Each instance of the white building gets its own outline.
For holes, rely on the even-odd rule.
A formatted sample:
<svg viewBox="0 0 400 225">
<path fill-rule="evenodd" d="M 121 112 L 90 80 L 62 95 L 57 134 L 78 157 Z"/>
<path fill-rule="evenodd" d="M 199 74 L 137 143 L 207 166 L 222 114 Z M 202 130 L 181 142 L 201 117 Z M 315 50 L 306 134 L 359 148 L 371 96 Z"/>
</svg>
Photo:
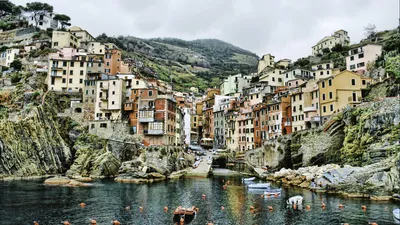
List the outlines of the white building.
<svg viewBox="0 0 400 225">
<path fill-rule="evenodd" d="M 220 85 L 221 94 L 225 96 L 233 96 L 237 93 L 241 93 L 243 90 L 243 88 L 249 85 L 251 81 L 252 75 L 246 75 L 238 74 L 236 75 L 232 75 L 226 78 Z"/>
<path fill-rule="evenodd" d="M 190 145 L 191 137 L 191 115 L 190 111 L 192 111 L 188 108 L 183 108 L 183 117 L 184 125 L 183 130 L 184 128 L 184 143 L 188 145 Z"/>
<path fill-rule="evenodd" d="M 314 74 L 310 71 L 298 68 L 297 68 L 295 69 L 294 69 L 287 71 L 282 74 L 283 78 L 283 85 L 288 87 L 287 82 L 295 79 L 305 78 L 303 79 L 310 79 L 314 78 L 313 75 Z"/>
<path fill-rule="evenodd" d="M 354 49 L 353 49 L 349 51 L 349 55 L 346 58 L 346 69 L 352 71 L 358 71 L 363 70 L 364 72 L 367 71 L 367 64 L 376 60 L 378 56 L 382 55 L 382 45 L 378 44 L 367 44 Z"/>
<path fill-rule="evenodd" d="M 324 63 L 321 63 L 313 65 L 312 64 L 312 69 L 313 77 L 317 80 L 329 77 L 330 76 L 337 74 L 341 71 L 340 70 L 339 68 L 334 68 L 334 66 L 333 62 L 328 62 Z"/>
<path fill-rule="evenodd" d="M 38 28 L 40 28 L 42 30 L 46 30 L 50 28 L 53 29 L 57 29 L 58 25 L 58 20 L 55 20 L 53 19 L 55 15 L 54 13 L 50 13 L 48 12 L 43 15 L 36 15 L 36 21 L 35 18 L 33 15 L 31 15 L 27 17 L 29 25 L 36 26 L 36 22 L 38 22 Z"/>
</svg>

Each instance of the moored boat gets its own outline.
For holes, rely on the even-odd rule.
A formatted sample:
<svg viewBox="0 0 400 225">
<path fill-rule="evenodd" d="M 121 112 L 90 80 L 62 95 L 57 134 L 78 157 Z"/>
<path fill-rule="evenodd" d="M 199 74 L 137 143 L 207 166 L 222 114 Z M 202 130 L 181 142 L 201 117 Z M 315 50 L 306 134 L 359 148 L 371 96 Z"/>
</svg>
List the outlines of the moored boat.
<svg viewBox="0 0 400 225">
<path fill-rule="evenodd" d="M 246 187 L 253 189 L 268 189 L 270 185 L 270 183 L 258 183 L 256 184 L 250 184 Z"/>
<path fill-rule="evenodd" d="M 243 178 L 243 181 L 253 181 L 257 178 L 253 177 L 249 177 L 251 178 Z"/>
<path fill-rule="evenodd" d="M 180 206 L 176 208 L 173 214 L 174 214 L 173 220 L 174 224 L 180 224 L 180 220 L 182 219 L 184 220 L 184 224 L 188 224 L 192 222 L 195 218 L 196 217 L 197 209 L 194 205 L 190 208 L 184 208 L 181 206 Z"/>
<path fill-rule="evenodd" d="M 398 220 L 400 220 L 400 209 L 398 208 L 397 208 L 393 210 L 393 216 Z"/>
<path fill-rule="evenodd" d="M 281 193 L 281 189 L 269 189 L 271 190 L 264 191 L 264 196 L 275 195 L 280 195 Z"/>
</svg>

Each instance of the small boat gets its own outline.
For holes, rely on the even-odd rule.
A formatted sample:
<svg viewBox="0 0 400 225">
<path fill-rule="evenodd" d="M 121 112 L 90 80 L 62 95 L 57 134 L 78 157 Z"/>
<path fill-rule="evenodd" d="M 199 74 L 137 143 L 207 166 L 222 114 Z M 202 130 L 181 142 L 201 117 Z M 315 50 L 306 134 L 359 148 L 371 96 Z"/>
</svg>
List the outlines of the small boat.
<svg viewBox="0 0 400 225">
<path fill-rule="evenodd" d="M 400 209 L 398 208 L 397 208 L 393 210 L 393 216 L 398 220 L 400 220 Z"/>
<path fill-rule="evenodd" d="M 181 206 L 180 206 L 176 208 L 173 214 L 174 214 L 173 221 L 175 223 L 180 224 L 180 221 L 182 217 L 184 220 L 184 224 L 188 224 L 192 222 L 196 217 L 196 211 L 197 213 L 196 207 L 192 206 L 193 207 L 189 208 L 186 209 Z"/>
<path fill-rule="evenodd" d="M 250 184 L 249 183 L 248 188 L 255 189 L 268 189 L 270 185 L 270 183 L 259 183 L 255 184 Z"/>
<path fill-rule="evenodd" d="M 249 177 L 251 178 L 243 178 L 243 181 L 253 181 L 257 178 L 253 177 Z"/>
<path fill-rule="evenodd" d="M 276 194 L 280 195 L 281 193 L 281 189 L 271 189 L 267 191 L 264 191 L 264 196 L 272 195 L 276 195 Z"/>
<path fill-rule="evenodd" d="M 288 205 L 292 205 L 294 204 L 298 205 L 302 205 L 303 197 L 298 195 L 299 196 L 294 196 L 288 199 L 287 202 Z"/>
</svg>

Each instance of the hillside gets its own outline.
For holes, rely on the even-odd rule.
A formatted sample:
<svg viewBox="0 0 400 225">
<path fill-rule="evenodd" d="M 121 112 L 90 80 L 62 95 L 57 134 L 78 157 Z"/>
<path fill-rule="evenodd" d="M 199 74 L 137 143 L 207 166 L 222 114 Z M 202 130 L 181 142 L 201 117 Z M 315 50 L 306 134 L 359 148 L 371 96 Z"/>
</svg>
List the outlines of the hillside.
<svg viewBox="0 0 400 225">
<path fill-rule="evenodd" d="M 98 41 L 114 43 L 124 50 L 123 55 L 124 60 L 131 59 L 137 71 L 146 76 L 155 77 L 168 82 L 172 81 L 175 90 L 186 90 L 191 87 L 199 87 L 202 91 L 209 87 L 217 85 L 222 79 L 231 74 L 244 73 L 248 74 L 256 71 L 258 60 L 258 56 L 253 53 L 217 39 L 202 39 L 189 41 L 173 38 L 164 38 L 142 39 L 130 36 L 125 37 L 121 36 L 117 38 L 109 37 L 104 34 L 97 37 Z"/>
</svg>

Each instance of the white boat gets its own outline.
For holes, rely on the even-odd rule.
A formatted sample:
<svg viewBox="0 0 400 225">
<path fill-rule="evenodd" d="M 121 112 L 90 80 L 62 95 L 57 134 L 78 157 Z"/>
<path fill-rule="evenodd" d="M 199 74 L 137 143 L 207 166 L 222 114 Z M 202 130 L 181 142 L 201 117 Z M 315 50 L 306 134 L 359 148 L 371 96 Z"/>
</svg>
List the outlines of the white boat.
<svg viewBox="0 0 400 225">
<path fill-rule="evenodd" d="M 251 178 L 243 178 L 243 181 L 253 181 L 257 178 L 253 177 L 249 177 Z"/>
<path fill-rule="evenodd" d="M 276 194 L 280 195 L 281 193 L 281 189 L 270 189 L 272 190 L 264 191 L 264 196 L 273 195 L 278 195 Z"/>
<path fill-rule="evenodd" d="M 250 184 L 249 183 L 248 188 L 255 189 L 268 189 L 270 185 L 270 183 L 259 183 L 255 184 Z"/>
<path fill-rule="evenodd" d="M 398 208 L 396 209 L 394 209 L 393 212 L 393 216 L 398 220 L 400 220 L 400 209 Z"/>
<path fill-rule="evenodd" d="M 292 197 L 287 200 L 287 204 L 290 205 L 296 204 L 297 205 L 302 205 L 303 197 L 301 196 L 296 196 Z"/>
</svg>

